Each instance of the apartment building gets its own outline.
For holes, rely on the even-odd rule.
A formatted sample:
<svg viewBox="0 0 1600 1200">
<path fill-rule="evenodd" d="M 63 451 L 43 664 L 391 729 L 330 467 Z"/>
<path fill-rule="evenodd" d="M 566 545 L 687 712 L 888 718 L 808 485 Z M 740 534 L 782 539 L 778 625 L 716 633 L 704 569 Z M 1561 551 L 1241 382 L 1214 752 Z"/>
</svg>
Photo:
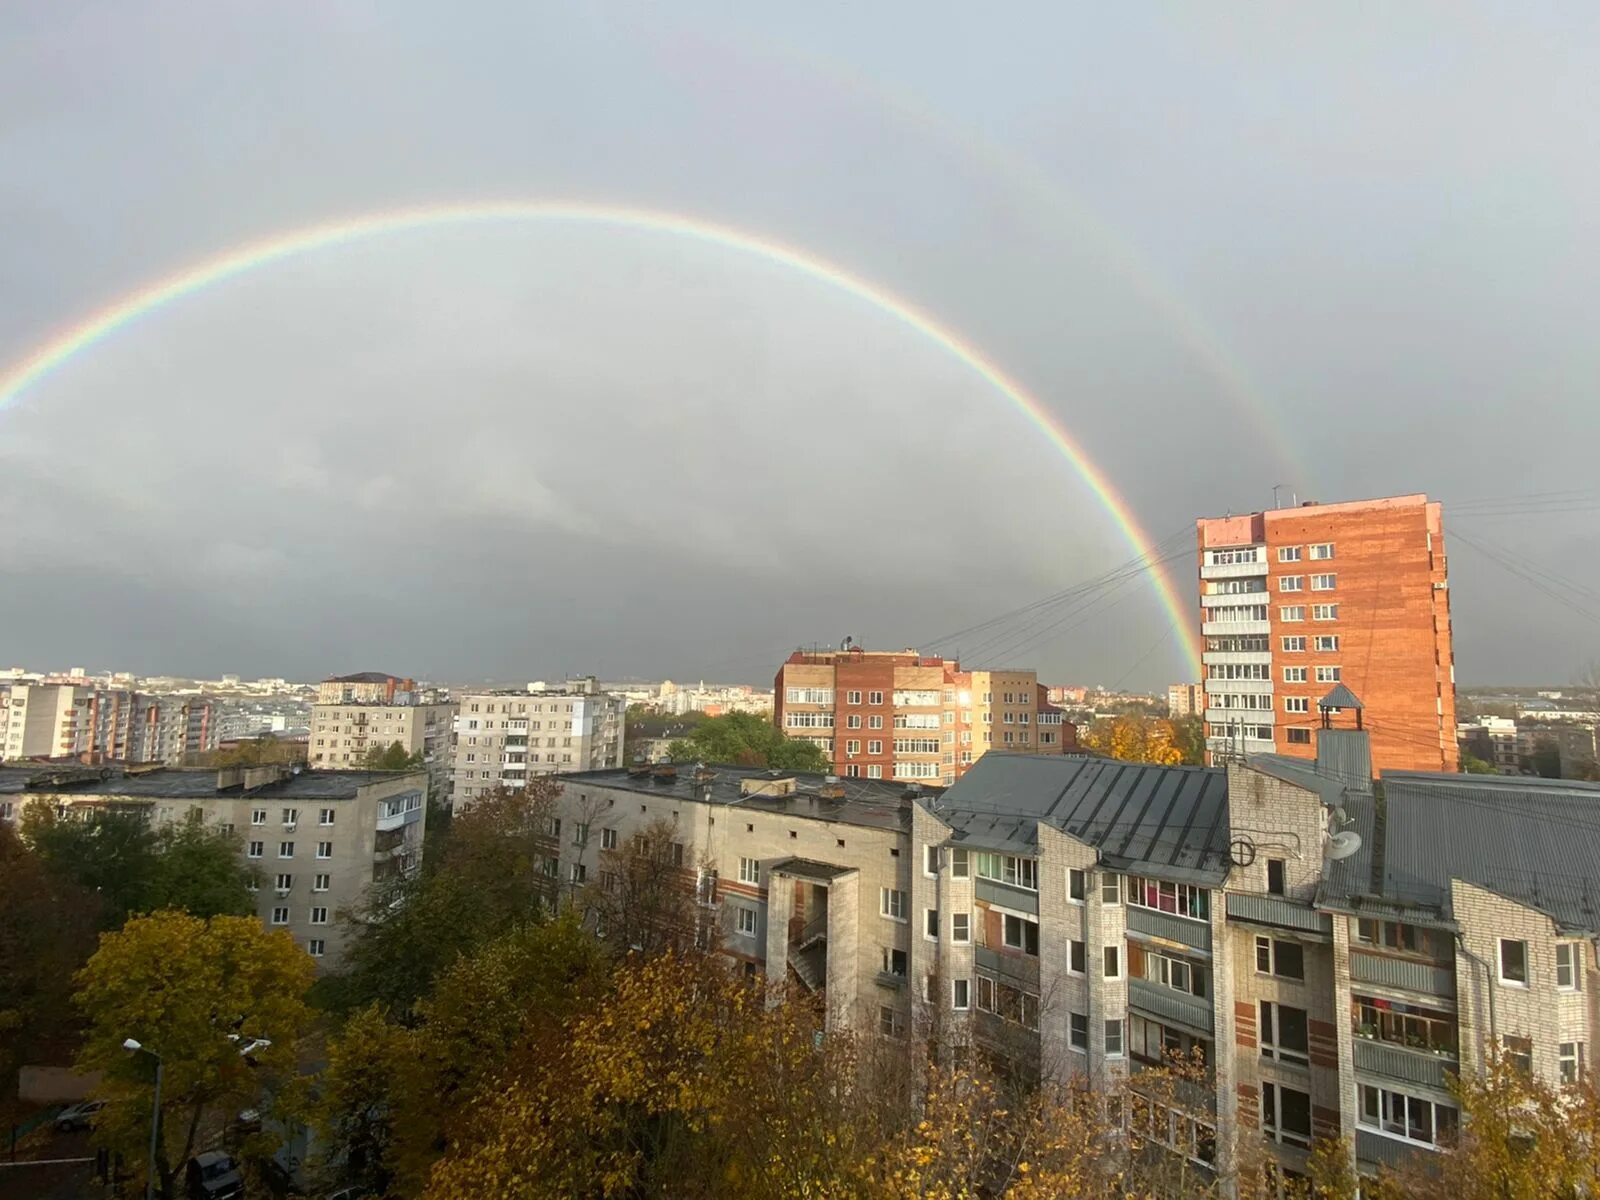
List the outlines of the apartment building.
<svg viewBox="0 0 1600 1200">
<path fill-rule="evenodd" d="M 988 751 L 1055 754 L 1076 747 L 1076 729 L 1049 700 L 1034 671 L 962 671 L 959 662 L 915 652 L 872 652 L 855 647 L 836 651 L 795 651 L 780 668 L 775 679 L 774 722 L 789 736 L 813 741 L 830 759 L 843 778 L 919 780 L 931 784 L 951 784 Z"/>
<path fill-rule="evenodd" d="M 318 684 L 316 700 L 318 704 L 359 703 L 368 704 L 394 704 L 399 693 L 416 693 L 416 682 L 379 672 L 362 672 L 349 675 L 330 677 Z"/>
<path fill-rule="evenodd" d="M 218 737 L 217 709 L 210 699 L 187 695 L 169 696 L 75 684 L 15 684 L 8 690 L 4 736 L 0 741 L 0 758 L 13 761 L 31 758 L 89 757 L 99 761 L 181 763 L 185 755 L 215 748 Z"/>
<path fill-rule="evenodd" d="M 593 677 L 569 681 L 565 688 L 534 691 L 484 691 L 463 693 L 456 706 L 451 782 L 452 804 L 470 803 L 473 798 L 500 787 L 521 788 L 533 777 L 622 766 L 627 701 L 623 696 L 602 692 Z"/>
<path fill-rule="evenodd" d="M 1208 749 L 1213 756 L 1265 753 L 1314 758 L 1315 699 L 1341 681 L 1362 696 L 1378 769 L 1456 771 L 1458 763 L 1451 621 L 1441 505 L 1419 494 L 1337 504 L 1317 504 L 1197 521 Z M 1348 727 L 1352 717 L 1343 713 L 1334 724 Z"/>
<path fill-rule="evenodd" d="M 1363 1173 L 1435 1150 L 1459 1125 L 1446 1075 L 1481 1067 L 1484 1047 L 1496 1038 L 1547 1081 L 1571 1080 L 1594 1070 L 1599 1023 L 1600 785 L 1386 771 L 1381 821 L 1366 732 L 1319 728 L 1319 760 L 1269 755 L 1216 767 L 1161 767 L 1074 756 L 986 755 L 950 789 L 720 767 L 592 771 L 567 778 L 546 872 L 572 895 L 605 866 L 599 855 L 668 820 L 675 830 L 674 855 L 733 959 L 821 994 L 830 1025 L 901 1036 L 933 1029 L 1033 1078 L 1112 1077 L 1158 1065 L 1172 1051 L 1200 1056 L 1212 1077 L 1157 1134 L 1201 1168 L 1222 1172 L 1262 1154 L 1285 1181 L 1304 1171 L 1313 1139 L 1346 1137 Z"/>
<path fill-rule="evenodd" d="M 1195 716 L 1202 716 L 1205 708 L 1205 684 L 1173 684 L 1168 687 L 1167 692 L 1168 714 L 1173 719 L 1179 719 Z"/>
<path fill-rule="evenodd" d="M 307 745 L 307 762 L 318 770 L 362 770 L 368 754 L 374 750 L 386 750 L 397 743 L 409 754 L 420 754 L 429 779 L 429 799 L 442 800 L 448 795 L 456 704 L 411 702 L 416 693 L 398 692 L 391 702 L 344 701 L 313 705 Z"/>
<path fill-rule="evenodd" d="M 319 970 L 337 970 L 347 937 L 334 916 L 359 901 L 367 888 L 419 865 L 426 818 L 426 774 L 419 772 L 356 774 L 273 767 L 159 770 L 125 774 L 100 768 L 0 768 L 0 819 L 17 820 L 26 802 L 42 801 L 67 814 L 103 810 L 140 814 L 151 823 L 187 820 L 192 812 L 238 836 L 244 860 L 257 871 L 257 911 L 267 928 L 287 930 L 318 962 Z"/>
</svg>

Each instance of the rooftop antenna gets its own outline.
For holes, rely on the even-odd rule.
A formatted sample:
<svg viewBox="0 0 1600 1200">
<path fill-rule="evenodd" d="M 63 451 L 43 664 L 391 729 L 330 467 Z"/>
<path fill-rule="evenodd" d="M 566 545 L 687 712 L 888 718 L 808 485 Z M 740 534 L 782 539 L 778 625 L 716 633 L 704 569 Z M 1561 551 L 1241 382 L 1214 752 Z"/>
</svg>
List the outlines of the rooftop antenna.
<svg viewBox="0 0 1600 1200">
<path fill-rule="evenodd" d="M 1280 483 L 1272 485 L 1273 501 L 1273 509 L 1280 507 L 1278 494 L 1280 490 L 1288 486 Z"/>
</svg>

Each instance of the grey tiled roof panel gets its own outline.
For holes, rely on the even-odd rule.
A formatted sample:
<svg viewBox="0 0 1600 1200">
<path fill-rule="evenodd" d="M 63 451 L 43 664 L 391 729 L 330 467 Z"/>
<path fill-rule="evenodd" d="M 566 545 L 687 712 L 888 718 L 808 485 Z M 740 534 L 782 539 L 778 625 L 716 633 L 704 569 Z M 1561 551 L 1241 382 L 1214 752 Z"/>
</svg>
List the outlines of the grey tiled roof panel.
<svg viewBox="0 0 1600 1200">
<path fill-rule="evenodd" d="M 193 799 L 248 795 L 290 798 L 326 799 L 355 798 L 360 787 L 398 777 L 409 772 L 329 771 L 308 770 L 246 793 L 237 787 L 219 793 L 216 769 L 166 769 L 125 776 L 112 769 L 109 779 L 28 788 L 27 780 L 56 768 L 37 766 L 0 767 L 0 794 L 18 794 L 133 797 L 143 799 Z M 413 770 L 421 786 L 425 773 Z"/>
</svg>

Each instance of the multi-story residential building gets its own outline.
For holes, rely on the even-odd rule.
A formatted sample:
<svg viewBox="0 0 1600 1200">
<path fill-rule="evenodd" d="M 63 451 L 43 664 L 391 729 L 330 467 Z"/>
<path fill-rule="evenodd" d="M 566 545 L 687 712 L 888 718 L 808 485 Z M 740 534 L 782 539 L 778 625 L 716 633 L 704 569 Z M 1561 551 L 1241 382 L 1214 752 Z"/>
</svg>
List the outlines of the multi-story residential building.
<svg viewBox="0 0 1600 1200">
<path fill-rule="evenodd" d="M 417 689 L 416 681 L 397 677 L 379 672 L 363 672 L 344 676 L 330 677 L 318 684 L 316 699 L 317 704 L 354 703 L 392 704 L 396 702 L 397 693 L 414 693 Z"/>
<path fill-rule="evenodd" d="M 257 906 L 262 920 L 269 928 L 286 930 L 317 959 L 320 969 L 336 969 L 345 945 L 346 931 L 334 920 L 338 911 L 354 906 L 369 886 L 413 869 L 419 863 L 426 818 L 426 776 L 420 772 L 353 774 L 271 766 L 254 768 L 158 770 L 135 774 L 107 773 L 105 769 L 0 767 L 0 819 L 17 820 L 25 803 L 42 800 L 66 815 L 98 809 L 140 814 L 151 823 L 187 820 L 192 812 L 239 837 L 242 859 L 257 871 Z"/>
<path fill-rule="evenodd" d="M 457 704 L 451 786 L 452 804 L 470 803 L 473 798 L 500 787 L 521 788 L 534 776 L 619 767 L 622 763 L 627 701 L 623 696 L 601 692 L 593 677 L 569 681 L 565 688 L 534 691 L 487 691 L 463 693 Z"/>
<path fill-rule="evenodd" d="M 1169 718 L 1178 719 L 1202 715 L 1205 708 L 1205 688 L 1203 684 L 1174 684 L 1168 686 L 1167 695 Z"/>
<path fill-rule="evenodd" d="M 1362 696 L 1378 768 L 1454 771 L 1458 764 L 1451 620 L 1441 506 L 1420 494 L 1346 503 L 1318 504 L 1197 521 L 1208 748 L 1213 756 L 1274 752 L 1308 759 L 1314 756 L 1315 700 L 1341 681 Z M 1346 713 L 1335 724 L 1350 724 Z"/>
<path fill-rule="evenodd" d="M 672 825 L 673 860 L 721 933 L 723 949 L 750 970 L 821 993 L 830 1025 L 897 1036 L 931 1029 L 1011 1063 L 1027 1077 L 1122 1076 L 1186 1051 L 1206 1064 L 1210 1085 L 1189 1097 L 1177 1148 L 1201 1167 L 1223 1172 L 1263 1154 L 1285 1180 L 1304 1170 L 1313 1139 L 1345 1137 L 1362 1172 L 1434 1150 L 1458 1124 L 1447 1074 L 1478 1069 L 1494 1039 L 1551 1083 L 1595 1069 L 1600 926 L 1600 785 L 1387 771 L 1375 791 L 1366 731 L 1319 729 L 1318 761 L 1269 754 L 1216 767 L 1161 767 L 1074 756 L 986 755 L 950 789 L 723 767 L 591 771 L 566 778 L 545 872 L 570 897 L 606 876 L 605 852 Z"/>
<path fill-rule="evenodd" d="M 196 696 L 170 696 L 69 684 L 15 684 L 10 690 L 5 739 L 0 742 L 0 757 L 12 761 L 31 758 L 91 757 L 98 761 L 181 763 L 185 754 L 216 748 L 218 732 L 213 701 Z"/>
<path fill-rule="evenodd" d="M 963 671 L 959 662 L 915 652 L 871 652 L 857 647 L 835 651 L 797 650 L 781 665 L 775 680 L 774 721 L 788 736 L 813 741 L 831 759 L 838 774 L 846 778 L 919 780 L 933 784 L 951 784 L 989 750 L 1023 753 L 1061 753 L 1076 746 L 1076 729 L 1051 702 L 1032 670 Z"/>
<path fill-rule="evenodd" d="M 313 705 L 307 748 L 307 760 L 314 769 L 337 770 L 363 769 L 369 752 L 386 750 L 398 743 L 407 754 L 418 754 L 428 775 L 430 800 L 443 800 L 448 793 L 451 764 L 451 748 L 456 708 L 454 703 L 409 702 L 417 693 L 399 692 L 395 702 L 345 701 Z"/>
</svg>

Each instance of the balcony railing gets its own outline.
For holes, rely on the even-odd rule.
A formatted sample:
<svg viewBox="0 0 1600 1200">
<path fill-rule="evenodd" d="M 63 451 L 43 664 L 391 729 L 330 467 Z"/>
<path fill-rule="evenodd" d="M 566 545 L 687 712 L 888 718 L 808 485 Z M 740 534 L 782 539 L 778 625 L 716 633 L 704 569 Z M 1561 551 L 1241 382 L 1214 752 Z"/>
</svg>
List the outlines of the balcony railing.
<svg viewBox="0 0 1600 1200">
<path fill-rule="evenodd" d="M 1241 725 L 1274 725 L 1276 713 L 1271 709 L 1256 709 L 1208 707 L 1205 711 L 1205 720 L 1211 724 L 1224 726 Z"/>
<path fill-rule="evenodd" d="M 1265 619 L 1255 620 L 1213 621 L 1202 622 L 1202 636 L 1259 635 L 1267 635 L 1271 628 L 1270 621 Z"/>
<path fill-rule="evenodd" d="M 1265 576 L 1268 572 L 1268 564 L 1264 560 L 1258 561 L 1223 563 L 1202 563 L 1200 570 L 1201 579 L 1208 580 L 1260 576 Z"/>
<path fill-rule="evenodd" d="M 1208 952 L 1212 946 L 1211 929 L 1208 923 L 1176 916 L 1156 910 L 1129 904 L 1126 908 L 1126 923 L 1128 929 L 1187 945 Z"/>
<path fill-rule="evenodd" d="M 979 877 L 974 879 L 974 895 L 976 899 L 996 903 L 1013 910 L 1037 915 L 1039 911 L 1039 893 L 1033 890 L 1021 888 L 991 879 Z"/>
<path fill-rule="evenodd" d="M 1174 1021 L 1211 1035 L 1215 1027 L 1211 1002 L 1141 979 L 1130 979 L 1128 985 L 1128 1004 L 1132 1007 L 1163 1020 Z"/>
<path fill-rule="evenodd" d="M 1227 897 L 1227 914 L 1230 920 L 1240 920 L 1331 936 L 1332 932 L 1331 918 L 1328 914 L 1315 912 L 1308 907 L 1278 896 L 1249 893 L 1230 893 Z"/>
<path fill-rule="evenodd" d="M 1264 588 L 1257 591 L 1204 594 L 1200 597 L 1202 607 L 1210 609 L 1234 607 L 1241 605 L 1265 603 L 1270 594 Z"/>
<path fill-rule="evenodd" d="M 1446 1074 L 1458 1072 L 1459 1064 L 1455 1056 L 1401 1046 L 1357 1035 L 1353 1040 L 1355 1070 L 1442 1090 L 1447 1088 Z"/>
<path fill-rule="evenodd" d="M 1203 683 L 1207 693 L 1250 693 L 1271 694 L 1273 690 L 1273 683 L 1271 679 L 1239 679 L 1209 678 Z"/>
<path fill-rule="evenodd" d="M 979 945 L 974 948 L 974 963 L 977 968 L 994 974 L 1007 982 L 1027 990 L 1036 992 L 1040 984 L 1040 967 L 1038 958 L 1018 952 L 1006 952 L 990 947 Z"/>
<path fill-rule="evenodd" d="M 1400 1168 L 1420 1154 L 1432 1153 L 1428 1147 L 1406 1143 L 1374 1132 L 1358 1128 L 1356 1132 L 1356 1151 L 1358 1161 Z"/>
<path fill-rule="evenodd" d="M 1353 951 L 1349 954 L 1351 979 L 1355 981 L 1408 990 L 1438 997 L 1454 997 L 1456 993 L 1454 972 L 1452 968 L 1395 957 Z"/>
</svg>

